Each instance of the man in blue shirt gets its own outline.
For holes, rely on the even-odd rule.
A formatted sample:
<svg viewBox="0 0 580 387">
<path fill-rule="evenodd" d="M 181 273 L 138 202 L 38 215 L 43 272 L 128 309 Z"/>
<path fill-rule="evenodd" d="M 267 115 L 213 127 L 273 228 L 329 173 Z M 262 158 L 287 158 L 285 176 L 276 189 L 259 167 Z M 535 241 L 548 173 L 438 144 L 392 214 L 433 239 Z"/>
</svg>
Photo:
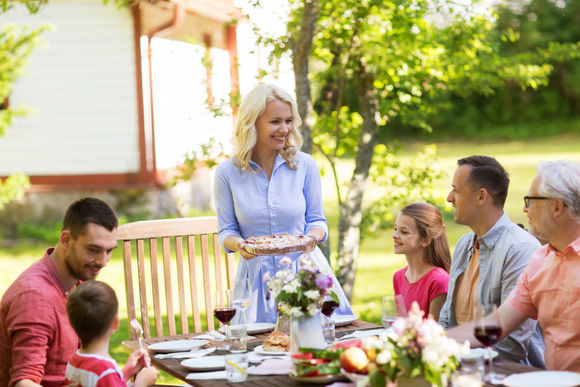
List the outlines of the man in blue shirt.
<svg viewBox="0 0 580 387">
<path fill-rule="evenodd" d="M 447 329 L 473 320 L 473 309 L 479 305 L 488 304 L 500 305 L 508 296 L 529 261 L 532 253 L 541 246 L 536 238 L 510 220 L 503 210 L 509 186 L 509 177 L 503 166 L 492 157 L 484 156 L 470 156 L 459 160 L 452 182 L 452 189 L 446 199 L 454 206 L 454 222 L 470 227 L 473 231 L 460 237 L 453 254 L 450 272 L 450 281 L 446 301 L 440 313 L 440 323 Z M 544 345 L 540 330 L 535 321 L 528 319 L 509 336 L 497 343 L 494 347 L 503 358 L 544 368 L 543 356 Z"/>
</svg>

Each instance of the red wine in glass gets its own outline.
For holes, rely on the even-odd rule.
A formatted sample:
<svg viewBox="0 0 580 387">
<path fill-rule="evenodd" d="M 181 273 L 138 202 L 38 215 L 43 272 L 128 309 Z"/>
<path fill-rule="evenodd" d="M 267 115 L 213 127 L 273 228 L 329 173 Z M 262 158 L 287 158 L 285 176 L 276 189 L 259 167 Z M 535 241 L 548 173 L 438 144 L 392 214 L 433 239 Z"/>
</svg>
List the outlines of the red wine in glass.
<svg viewBox="0 0 580 387">
<path fill-rule="evenodd" d="M 501 324 L 496 304 L 484 304 L 474 306 L 474 336 L 487 348 L 488 370 L 483 380 L 492 384 L 500 384 L 504 376 L 493 371 L 492 351 L 491 346 L 499 340 L 502 334 Z"/>
<path fill-rule="evenodd" d="M 489 347 L 496 343 L 499 339 L 501 337 L 502 331 L 501 327 L 496 325 L 486 325 L 482 326 L 475 326 L 474 331 L 475 336 L 485 347 Z"/>
<path fill-rule="evenodd" d="M 233 307 L 226 307 L 224 308 L 218 308 L 214 309 L 214 315 L 222 324 L 226 324 L 228 323 L 232 320 L 236 313 L 236 309 Z"/>
<path fill-rule="evenodd" d="M 331 299 L 329 300 L 325 300 L 323 303 L 321 311 L 326 317 L 330 318 L 334 311 L 339 307 L 339 303 Z"/>
</svg>

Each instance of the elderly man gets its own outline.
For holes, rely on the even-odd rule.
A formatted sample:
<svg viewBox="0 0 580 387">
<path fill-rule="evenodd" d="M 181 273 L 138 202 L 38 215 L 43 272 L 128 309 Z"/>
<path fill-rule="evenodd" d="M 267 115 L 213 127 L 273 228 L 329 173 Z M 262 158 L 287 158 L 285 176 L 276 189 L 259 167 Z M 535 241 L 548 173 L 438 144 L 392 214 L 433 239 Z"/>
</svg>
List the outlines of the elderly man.
<svg viewBox="0 0 580 387">
<path fill-rule="evenodd" d="M 68 294 L 81 281 L 92 280 L 109 261 L 113 249 L 117 246 L 116 239 L 117 218 L 112 209 L 102 200 L 91 198 L 83 198 L 72 203 L 65 214 L 62 231 L 56 247 L 48 249 L 42 259 L 34 263 L 17 278 L 3 295 L 0 305 L 0 386 L 16 387 L 39 386 L 65 386 L 65 372 L 67 362 L 78 348 L 77 336 L 69 323 L 66 308 Z"/>
<path fill-rule="evenodd" d="M 485 304 L 494 304 L 498 306 L 506 299 L 516 283 L 517 279 L 528 263 L 532 254 L 540 245 L 534 237 L 510 220 L 503 210 L 509 187 L 509 177 L 503 166 L 492 157 L 484 156 L 471 156 L 459 160 L 457 169 L 452 180 L 452 189 L 447 199 L 454 206 L 454 219 L 456 223 L 469 226 L 473 231 L 460 237 L 453 254 L 447 298 L 440 314 L 440 322 L 446 329 L 472 321 L 475 306 Z M 540 329 L 536 329 L 536 322 L 528 319 L 508 337 L 493 346 L 503 358 L 540 367 L 544 366 L 542 356 L 544 347 Z"/>
<path fill-rule="evenodd" d="M 498 309 L 504 336 L 511 332 L 528 318 L 537 319 L 544 330 L 546 343 L 545 360 L 548 369 L 580 372 L 580 191 L 580 163 L 561 161 L 540 163 L 538 167 L 538 173 L 530 187 L 528 196 L 524 197 L 525 204 L 524 209 L 529 218 L 530 232 L 549 243 L 537 250 L 508 298 Z M 449 335 L 460 340 L 469 339 L 473 345 L 482 345 L 473 336 L 473 324 L 468 324 L 448 331 Z"/>
</svg>

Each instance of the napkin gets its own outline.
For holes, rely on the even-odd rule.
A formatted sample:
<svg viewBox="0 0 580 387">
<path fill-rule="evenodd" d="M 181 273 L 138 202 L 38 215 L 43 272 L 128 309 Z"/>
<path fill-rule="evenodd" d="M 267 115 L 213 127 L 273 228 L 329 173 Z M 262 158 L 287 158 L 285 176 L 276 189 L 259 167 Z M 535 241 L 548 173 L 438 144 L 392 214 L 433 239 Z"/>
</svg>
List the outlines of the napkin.
<svg viewBox="0 0 580 387">
<path fill-rule="evenodd" d="M 202 357 L 213 352 L 218 348 L 212 346 L 211 348 L 203 349 L 199 350 L 199 349 L 186 352 L 180 352 L 164 354 L 158 354 L 153 357 L 160 359 L 177 358 L 175 359 L 184 358 L 197 358 Z"/>
<path fill-rule="evenodd" d="M 348 335 L 341 337 L 340 340 L 362 338 L 370 336 L 377 336 L 386 331 L 382 328 L 379 329 L 372 329 L 368 330 L 356 331 Z"/>
<path fill-rule="evenodd" d="M 225 369 L 220 371 L 203 372 L 199 372 L 189 373 L 186 377 L 187 380 L 202 380 L 221 379 L 225 379 L 227 378 Z"/>
<path fill-rule="evenodd" d="M 291 361 L 288 356 L 287 359 L 275 358 L 271 358 L 264 361 L 259 365 L 248 368 L 247 371 L 248 374 L 259 375 L 286 375 L 290 373 L 291 369 Z"/>
<path fill-rule="evenodd" d="M 225 341 L 226 337 L 226 336 L 219 332 L 215 330 L 210 331 L 210 332 L 200 335 L 193 337 L 196 339 L 206 339 L 214 341 Z"/>
</svg>

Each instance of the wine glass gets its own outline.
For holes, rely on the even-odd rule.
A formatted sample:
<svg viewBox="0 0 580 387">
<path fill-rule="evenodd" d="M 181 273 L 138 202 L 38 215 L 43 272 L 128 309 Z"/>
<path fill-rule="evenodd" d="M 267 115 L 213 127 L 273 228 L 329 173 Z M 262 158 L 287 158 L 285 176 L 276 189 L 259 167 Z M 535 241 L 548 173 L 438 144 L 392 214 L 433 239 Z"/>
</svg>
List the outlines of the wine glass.
<svg viewBox="0 0 580 387">
<path fill-rule="evenodd" d="M 382 308 L 382 324 L 385 329 L 388 329 L 393 323 L 397 317 L 406 317 L 407 313 L 402 295 L 398 294 L 399 295 L 388 295 L 383 297 Z"/>
<path fill-rule="evenodd" d="M 336 301 L 330 296 L 328 295 L 324 298 L 321 311 L 324 316 L 328 319 L 330 319 L 335 310 L 339 307 L 340 303 Z"/>
<path fill-rule="evenodd" d="M 327 292 L 323 301 L 321 312 L 324 315 L 322 323 L 323 331 L 325 342 L 329 347 L 334 343 L 335 337 L 335 324 L 331 317 L 334 312 L 339 306 L 339 302 L 336 300 Z M 333 288 L 334 294 L 336 298 L 336 293 Z"/>
<path fill-rule="evenodd" d="M 225 296 L 218 291 L 216 292 L 214 308 L 214 316 L 219 322 L 225 326 L 226 342 L 226 348 L 224 349 L 229 349 L 230 333 L 229 327 L 228 323 L 232 320 L 236 313 L 236 308 L 232 304 L 232 299 L 231 290 L 227 289 L 225 293 Z"/>
<path fill-rule="evenodd" d="M 501 383 L 505 375 L 498 374 L 493 371 L 492 351 L 491 346 L 497 342 L 500 338 L 502 333 L 502 329 L 496 304 L 484 304 L 475 306 L 474 311 L 474 319 L 475 323 L 474 328 L 474 336 L 487 348 L 488 354 L 488 363 L 489 361 L 488 371 L 484 379 L 487 382 L 495 384 Z"/>
<path fill-rule="evenodd" d="M 234 288 L 233 295 L 233 301 L 234 307 L 241 310 L 243 314 L 243 323 L 246 324 L 247 323 L 246 316 L 246 311 L 251 303 L 252 291 L 249 278 L 245 277 L 236 281 Z"/>
</svg>

